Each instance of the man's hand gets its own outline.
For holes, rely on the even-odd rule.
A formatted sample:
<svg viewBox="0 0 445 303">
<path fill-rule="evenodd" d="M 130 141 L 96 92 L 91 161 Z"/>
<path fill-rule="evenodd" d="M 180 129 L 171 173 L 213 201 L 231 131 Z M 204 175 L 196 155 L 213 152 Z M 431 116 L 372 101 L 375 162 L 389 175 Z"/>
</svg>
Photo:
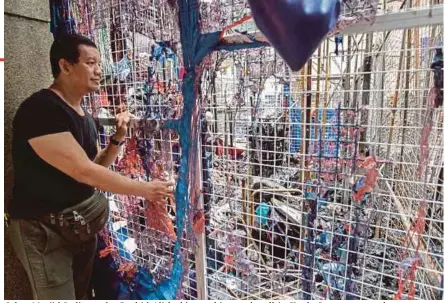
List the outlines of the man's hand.
<svg viewBox="0 0 445 303">
<path fill-rule="evenodd" d="M 159 203 L 164 204 L 166 203 L 165 198 L 174 198 L 173 190 L 174 182 L 151 181 L 151 182 L 146 183 L 146 193 L 144 196 L 146 199 L 154 203 Z"/>
<path fill-rule="evenodd" d="M 99 143 L 97 141 L 97 148 L 98 152 L 94 160 L 95 163 L 101 165 L 105 167 L 109 167 L 116 159 L 119 153 L 120 148 L 118 145 L 110 144 L 104 149 L 100 149 Z M 134 116 L 127 111 L 117 114 L 115 119 L 116 123 L 116 128 L 117 130 L 115 134 L 113 139 L 119 142 L 122 142 L 127 134 L 128 126 Z"/>
<path fill-rule="evenodd" d="M 129 123 L 134 116 L 127 111 L 126 111 L 116 115 L 115 122 L 116 120 L 116 133 L 114 137 L 114 139 L 118 141 L 122 141 L 125 137 L 127 133 Z"/>
</svg>

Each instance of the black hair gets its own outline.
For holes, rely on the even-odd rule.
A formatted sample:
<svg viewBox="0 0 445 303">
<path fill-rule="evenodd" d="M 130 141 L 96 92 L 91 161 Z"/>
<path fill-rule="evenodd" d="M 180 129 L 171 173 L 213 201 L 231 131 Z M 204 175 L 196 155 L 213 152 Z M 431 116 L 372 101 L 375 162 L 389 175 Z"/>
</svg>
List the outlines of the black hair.
<svg viewBox="0 0 445 303">
<path fill-rule="evenodd" d="M 85 45 L 97 48 L 96 44 L 88 38 L 78 34 L 65 34 L 59 38 L 54 41 L 51 47 L 50 52 L 50 58 L 52 73 L 54 78 L 58 77 L 61 71 L 59 66 L 59 62 L 62 58 L 73 64 L 78 62 L 79 56 L 80 55 L 78 46 Z"/>
</svg>

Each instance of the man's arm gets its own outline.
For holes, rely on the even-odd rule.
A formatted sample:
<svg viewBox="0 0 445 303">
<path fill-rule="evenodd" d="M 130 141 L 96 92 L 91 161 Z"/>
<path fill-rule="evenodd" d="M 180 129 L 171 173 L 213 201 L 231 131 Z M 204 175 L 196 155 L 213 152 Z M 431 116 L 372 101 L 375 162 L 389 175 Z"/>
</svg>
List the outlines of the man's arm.
<svg viewBox="0 0 445 303">
<path fill-rule="evenodd" d="M 97 145 L 98 153 L 94 160 L 94 163 L 98 164 L 105 167 L 109 167 L 116 159 L 118 155 L 120 150 L 120 146 L 119 146 L 109 143 L 106 148 L 102 149 L 101 150 L 98 142 Z"/>
<path fill-rule="evenodd" d="M 86 153 L 76 141 L 70 132 L 63 132 L 34 138 L 29 140 L 31 146 L 39 157 L 51 165 L 79 182 L 84 183 L 102 190 L 120 194 L 140 196 L 154 202 L 160 202 L 166 197 L 173 197 L 173 193 L 170 187 L 174 183 L 157 181 L 151 182 L 139 182 L 125 177 L 91 161 L 89 159 Z"/>
<path fill-rule="evenodd" d="M 94 162 L 105 167 L 109 167 L 116 159 L 118 155 L 120 150 L 120 146 L 109 143 L 106 148 L 101 150 L 98 143 L 97 144 L 98 153 L 94 161 Z M 113 138 L 120 143 L 125 137 L 127 133 L 128 125 L 131 119 L 132 115 L 128 112 L 123 112 L 116 115 L 116 133 Z"/>
</svg>

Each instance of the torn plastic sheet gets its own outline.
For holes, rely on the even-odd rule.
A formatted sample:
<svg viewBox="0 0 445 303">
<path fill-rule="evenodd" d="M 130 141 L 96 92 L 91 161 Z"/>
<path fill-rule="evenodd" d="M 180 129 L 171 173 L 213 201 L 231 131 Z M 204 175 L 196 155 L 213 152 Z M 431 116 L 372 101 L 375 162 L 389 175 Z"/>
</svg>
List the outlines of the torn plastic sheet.
<svg viewBox="0 0 445 303">
<path fill-rule="evenodd" d="M 96 255 L 95 266 L 93 272 L 94 289 L 96 294 L 95 298 L 103 300 L 166 300 L 176 296 L 176 288 L 172 287 L 167 283 L 157 284 L 153 276 L 147 268 L 137 267 L 133 277 L 129 279 L 123 274 L 119 272 L 120 266 L 111 255 L 109 255 L 103 259 Z M 98 245 L 98 249 L 102 250 L 107 247 L 104 238 L 99 237 Z"/>
<path fill-rule="evenodd" d="M 113 69 L 113 74 L 117 76 L 120 81 L 125 81 L 125 80 L 131 72 L 131 67 L 126 55 L 124 54 L 123 58 L 118 62 L 113 64 L 112 71 Z"/>
</svg>

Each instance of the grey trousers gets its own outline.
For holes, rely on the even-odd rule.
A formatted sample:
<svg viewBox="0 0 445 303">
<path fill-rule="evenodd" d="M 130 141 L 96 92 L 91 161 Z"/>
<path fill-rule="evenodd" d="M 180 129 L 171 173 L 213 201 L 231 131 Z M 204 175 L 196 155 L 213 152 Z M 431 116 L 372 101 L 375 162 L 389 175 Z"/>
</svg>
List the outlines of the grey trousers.
<svg viewBox="0 0 445 303">
<path fill-rule="evenodd" d="M 47 300 L 84 300 L 90 298 L 90 278 L 92 273 L 94 257 L 96 252 L 97 234 L 104 226 L 108 217 L 108 200 L 97 191 L 92 197 L 71 208 L 65 210 L 60 213 L 45 217 L 31 220 L 19 219 L 11 219 L 8 228 L 13 248 L 26 271 L 32 287 L 34 299 Z"/>
</svg>

